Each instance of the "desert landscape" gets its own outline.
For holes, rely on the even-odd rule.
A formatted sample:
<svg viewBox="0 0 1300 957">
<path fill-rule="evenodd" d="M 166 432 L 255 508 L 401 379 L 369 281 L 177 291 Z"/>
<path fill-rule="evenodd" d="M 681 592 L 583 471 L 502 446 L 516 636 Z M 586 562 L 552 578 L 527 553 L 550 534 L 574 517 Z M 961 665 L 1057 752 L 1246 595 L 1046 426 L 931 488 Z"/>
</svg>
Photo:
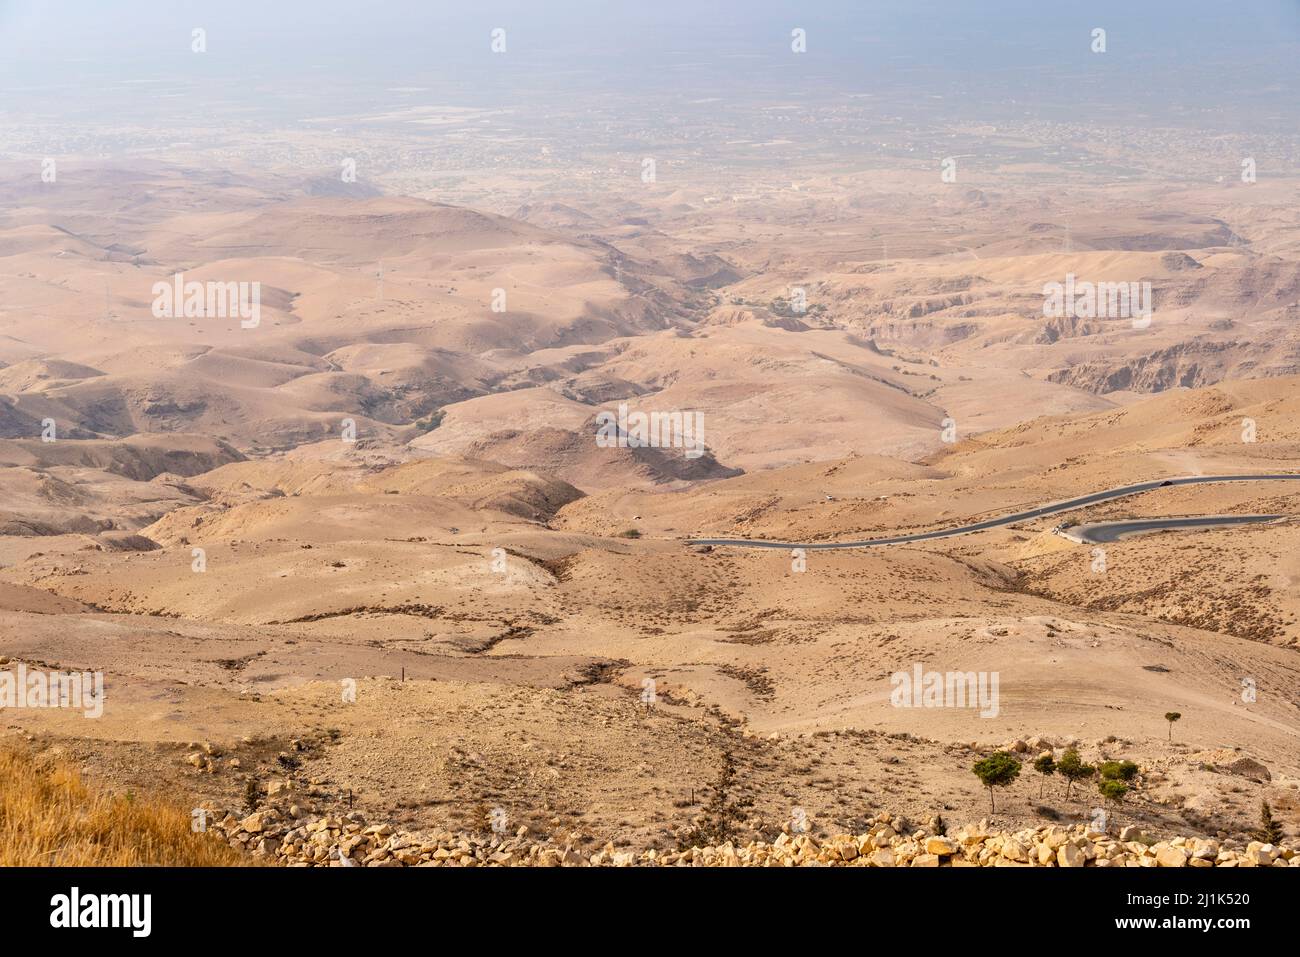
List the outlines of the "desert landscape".
<svg viewBox="0 0 1300 957">
<path fill-rule="evenodd" d="M 816 68 L 784 95 L 741 72 L 682 98 L 651 88 L 558 106 L 567 78 L 525 55 L 501 88 L 459 95 L 419 84 L 306 105 L 292 122 L 269 100 L 244 113 L 221 101 L 199 117 L 158 93 L 154 126 L 53 113 L 54 89 L 30 88 L 41 125 L 0 118 L 0 676 L 0 743 L 17 767 L 66 767 L 103 795 L 150 795 L 191 820 L 213 863 L 304 866 L 721 865 L 1300 867 L 1300 482 L 1300 139 L 1272 99 L 1159 119 L 1097 111 L 1086 124 L 1039 111 L 840 89 Z M 102 675 L 102 694 L 83 708 L 20 699 L 27 674 Z M 93 861 L 94 851 L 65 833 L 40 863 Z M 776 38 L 773 87 L 792 82 L 790 28 Z M 90 94 L 104 109 L 129 99 L 123 82 Z M 1051 288 L 1099 290 L 1053 311 Z M 0 848 L 0 863 L 35 863 L 32 848 Z M 1143 489 L 1070 506 L 1070 500 L 1137 485 Z M 1083 30 L 1077 69 L 1095 69 Z"/>
</svg>

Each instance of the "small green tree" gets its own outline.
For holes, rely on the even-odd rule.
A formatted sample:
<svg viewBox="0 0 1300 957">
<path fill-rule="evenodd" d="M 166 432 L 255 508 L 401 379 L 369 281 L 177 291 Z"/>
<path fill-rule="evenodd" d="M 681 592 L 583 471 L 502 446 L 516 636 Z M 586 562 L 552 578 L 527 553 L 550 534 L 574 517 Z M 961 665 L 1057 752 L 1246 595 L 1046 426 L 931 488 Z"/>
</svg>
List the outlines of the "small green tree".
<svg viewBox="0 0 1300 957">
<path fill-rule="evenodd" d="M 1178 712 L 1167 712 L 1164 717 L 1169 724 L 1169 741 L 1172 742 L 1172 730 L 1174 722 L 1178 721 L 1183 716 Z"/>
<path fill-rule="evenodd" d="M 1077 750 L 1073 748 L 1068 748 L 1057 765 L 1057 771 L 1067 782 L 1065 800 L 1069 801 L 1072 787 L 1074 783 L 1092 777 L 1096 772 L 1096 768 L 1082 761 Z"/>
<path fill-rule="evenodd" d="M 1007 787 L 1018 778 L 1021 768 L 1021 763 L 1009 753 L 999 751 L 973 764 L 973 772 L 990 792 L 991 812 L 995 812 L 994 791 L 995 787 Z"/>
<path fill-rule="evenodd" d="M 1117 761 L 1111 760 L 1102 763 L 1099 767 L 1100 774 L 1103 779 L 1119 781 L 1131 786 L 1139 771 L 1138 765 L 1128 760 Z"/>
<path fill-rule="evenodd" d="M 1042 776 L 1040 787 L 1040 800 L 1043 796 L 1047 778 L 1056 772 L 1056 763 L 1053 757 L 1050 753 L 1046 753 L 1037 758 L 1032 765 L 1034 770 Z"/>
<path fill-rule="evenodd" d="M 1260 815 L 1261 825 L 1254 835 L 1255 839 L 1263 843 L 1276 845 L 1281 842 L 1283 835 L 1280 825 L 1273 819 L 1270 804 L 1266 801 L 1261 801 L 1261 810 Z"/>
<path fill-rule="evenodd" d="M 1118 805 L 1122 802 L 1129 789 L 1128 785 L 1124 781 L 1114 778 L 1103 778 L 1098 782 L 1098 789 L 1104 799 L 1111 801 Z"/>
</svg>

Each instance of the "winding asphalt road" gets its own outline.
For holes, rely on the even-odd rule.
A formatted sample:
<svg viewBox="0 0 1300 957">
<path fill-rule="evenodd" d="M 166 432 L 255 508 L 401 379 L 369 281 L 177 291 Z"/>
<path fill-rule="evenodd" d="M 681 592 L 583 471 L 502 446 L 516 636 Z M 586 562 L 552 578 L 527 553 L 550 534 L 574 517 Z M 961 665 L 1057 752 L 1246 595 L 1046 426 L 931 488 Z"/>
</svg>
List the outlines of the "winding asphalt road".
<svg viewBox="0 0 1300 957">
<path fill-rule="evenodd" d="M 1285 516 L 1275 515 L 1230 515 L 1172 518 L 1157 518 L 1094 523 L 1075 526 L 1060 533 L 1064 537 L 1082 544 L 1103 544 L 1153 532 L 1182 529 L 1213 528 L 1275 521 Z"/>
<path fill-rule="evenodd" d="M 749 539 L 704 538 L 687 540 L 688 544 L 701 545 L 784 549 L 801 548 L 809 550 L 859 548 L 921 542 L 951 537 L 1008 525 L 1017 522 L 1073 510 L 1097 503 L 1142 493 L 1164 487 L 1200 484 L 1251 481 L 1300 481 L 1300 474 L 1253 474 L 1186 477 L 1151 481 L 1093 493 L 1080 497 L 958 527 L 898 536 L 849 542 L 825 542 L 809 543 L 783 542 Z"/>
</svg>

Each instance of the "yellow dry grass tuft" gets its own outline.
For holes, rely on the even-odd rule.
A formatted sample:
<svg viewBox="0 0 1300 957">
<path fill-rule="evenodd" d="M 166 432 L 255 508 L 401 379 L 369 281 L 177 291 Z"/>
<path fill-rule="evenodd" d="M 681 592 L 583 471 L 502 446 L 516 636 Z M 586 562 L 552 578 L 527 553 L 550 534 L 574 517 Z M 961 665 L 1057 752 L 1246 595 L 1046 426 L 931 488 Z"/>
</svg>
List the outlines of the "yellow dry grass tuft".
<svg viewBox="0 0 1300 957">
<path fill-rule="evenodd" d="M 234 866 L 248 863 L 247 859 L 214 837 L 192 832 L 190 811 L 151 799 L 97 792 L 83 784 L 77 771 L 63 760 L 35 755 L 19 744 L 0 742 L 0 866 Z"/>
</svg>

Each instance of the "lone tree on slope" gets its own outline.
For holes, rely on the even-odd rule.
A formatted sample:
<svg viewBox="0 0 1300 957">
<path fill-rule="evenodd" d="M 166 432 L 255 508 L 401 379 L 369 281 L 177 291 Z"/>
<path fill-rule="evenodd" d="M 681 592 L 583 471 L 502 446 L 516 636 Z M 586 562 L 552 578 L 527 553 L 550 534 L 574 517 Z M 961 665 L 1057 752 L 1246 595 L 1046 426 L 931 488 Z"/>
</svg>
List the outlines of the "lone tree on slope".
<svg viewBox="0 0 1300 957">
<path fill-rule="evenodd" d="M 1172 742 L 1172 730 L 1174 722 L 1178 721 L 1183 716 L 1178 712 L 1167 712 L 1164 717 L 1169 724 L 1169 741 Z"/>
<path fill-rule="evenodd" d="M 1032 766 L 1034 770 L 1042 776 L 1040 787 L 1040 798 L 1043 797 L 1046 782 L 1047 778 L 1055 773 L 1057 768 L 1056 763 L 1053 757 L 1050 753 L 1046 753 L 1039 756 L 1034 762 Z"/>
<path fill-rule="evenodd" d="M 1117 778 L 1102 778 L 1098 784 L 1098 789 L 1104 799 L 1111 801 L 1118 805 L 1122 803 L 1123 799 L 1129 790 L 1129 785 Z"/>
<path fill-rule="evenodd" d="M 1067 782 L 1065 798 L 1068 802 L 1072 787 L 1075 782 L 1092 777 L 1096 772 L 1096 768 L 1083 762 L 1076 748 L 1071 748 L 1066 750 L 1061 759 L 1057 764 L 1057 772 L 1063 776 Z"/>
<path fill-rule="evenodd" d="M 1009 753 L 999 751 L 973 764 L 973 772 L 990 792 L 991 812 L 995 812 L 994 791 L 995 787 L 1007 787 L 1018 778 L 1022 764 Z"/>
<path fill-rule="evenodd" d="M 1138 765 L 1130 760 L 1111 760 L 1101 763 L 1098 769 L 1102 779 L 1117 780 L 1131 787 L 1139 771 Z"/>
</svg>

